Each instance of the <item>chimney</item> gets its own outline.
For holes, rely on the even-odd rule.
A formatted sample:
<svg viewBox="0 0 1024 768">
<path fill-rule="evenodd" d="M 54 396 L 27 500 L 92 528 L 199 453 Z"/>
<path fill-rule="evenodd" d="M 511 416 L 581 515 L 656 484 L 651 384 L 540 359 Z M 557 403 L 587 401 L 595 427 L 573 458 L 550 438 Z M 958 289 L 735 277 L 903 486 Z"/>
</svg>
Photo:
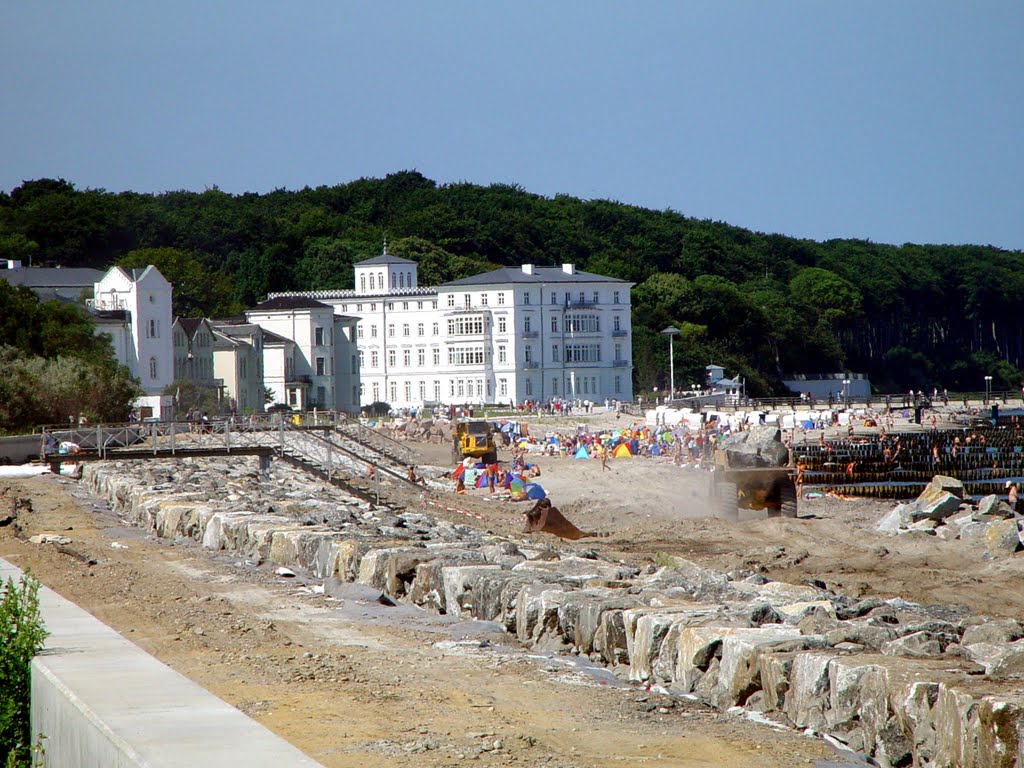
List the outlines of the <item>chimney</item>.
<svg viewBox="0 0 1024 768">
<path fill-rule="evenodd" d="M 534 275 L 534 264 L 522 264 L 522 273 L 529 275 Z"/>
<path fill-rule="evenodd" d="M 562 263 L 562 270 L 565 274 L 572 275 L 576 274 L 575 265 L 570 263 Z"/>
</svg>

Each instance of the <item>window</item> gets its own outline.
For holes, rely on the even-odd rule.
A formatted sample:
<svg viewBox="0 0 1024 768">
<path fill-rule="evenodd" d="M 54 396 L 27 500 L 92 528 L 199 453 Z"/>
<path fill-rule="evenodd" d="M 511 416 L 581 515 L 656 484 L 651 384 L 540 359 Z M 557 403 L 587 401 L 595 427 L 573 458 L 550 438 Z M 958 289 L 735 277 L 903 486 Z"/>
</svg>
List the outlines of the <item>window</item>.
<svg viewBox="0 0 1024 768">
<path fill-rule="evenodd" d="M 486 293 L 482 293 L 480 299 L 481 306 L 488 306 L 488 296 Z"/>
<path fill-rule="evenodd" d="M 397 383 L 391 382 L 389 387 L 390 395 L 390 399 L 393 403 L 397 398 Z"/>
<path fill-rule="evenodd" d="M 373 395 L 373 400 L 377 403 L 380 399 L 380 387 L 379 383 L 375 383 L 372 385 Z"/>
<path fill-rule="evenodd" d="M 528 345 L 524 349 L 524 362 L 528 363 L 532 362 L 532 347 Z"/>
<path fill-rule="evenodd" d="M 498 317 L 498 333 L 506 333 L 507 329 L 506 318 L 504 317 Z"/>
<path fill-rule="evenodd" d="M 600 331 L 600 320 L 598 315 L 594 314 L 568 314 L 565 319 L 565 333 L 595 333 Z"/>
<path fill-rule="evenodd" d="M 402 305 L 402 309 L 404 310 L 408 310 L 409 308 L 409 302 L 403 302 Z"/>
<path fill-rule="evenodd" d="M 421 337 L 425 336 L 425 327 L 424 323 L 419 323 L 417 327 L 417 335 Z"/>
<path fill-rule="evenodd" d="M 438 303 L 436 300 L 431 302 L 432 306 L 430 307 L 435 310 L 438 308 Z"/>
<path fill-rule="evenodd" d="M 525 387 L 525 394 L 529 396 L 533 396 L 533 388 L 531 379 L 526 379 L 524 383 Z"/>
<path fill-rule="evenodd" d="M 564 301 L 566 307 L 570 304 L 570 294 L 569 292 L 565 292 L 564 297 Z"/>
<path fill-rule="evenodd" d="M 410 326 L 407 322 L 406 324 L 403 324 L 403 336 L 407 338 L 410 334 Z"/>
<path fill-rule="evenodd" d="M 315 357 L 315 363 L 316 375 L 321 376 L 325 375 L 326 370 L 325 359 L 324 357 Z"/>
<path fill-rule="evenodd" d="M 601 344 L 566 344 L 565 353 L 565 362 L 572 363 L 592 363 L 601 361 Z"/>
<path fill-rule="evenodd" d="M 434 322 L 432 328 L 432 335 L 435 336 L 439 335 L 439 324 L 438 322 Z"/>
<path fill-rule="evenodd" d="M 465 390 L 464 380 L 460 379 L 457 382 L 457 395 L 460 397 L 464 396 Z"/>
<path fill-rule="evenodd" d="M 422 310 L 423 308 L 423 303 L 422 301 L 418 301 L 417 304 L 417 308 L 418 310 Z"/>
<path fill-rule="evenodd" d="M 247 361 L 244 357 L 239 360 L 239 377 L 244 379 L 247 378 Z"/>
<path fill-rule="evenodd" d="M 377 326 L 374 324 L 370 326 L 370 334 L 371 338 L 376 338 L 377 336 Z"/>
<path fill-rule="evenodd" d="M 388 354 L 387 359 L 388 365 L 393 368 L 396 364 L 396 350 L 388 350 Z"/>
<path fill-rule="evenodd" d="M 553 315 L 551 318 L 551 330 L 554 334 L 558 332 L 558 317 Z"/>
<path fill-rule="evenodd" d="M 387 302 L 387 310 L 392 311 L 393 311 L 395 307 L 393 302 Z"/>
<path fill-rule="evenodd" d="M 422 401 L 426 400 L 426 381 L 420 381 L 418 385 L 419 399 Z"/>
<path fill-rule="evenodd" d="M 393 289 L 394 288 L 398 285 L 398 281 L 396 277 L 396 273 L 392 271 L 391 276 L 391 281 L 390 285 Z"/>
<path fill-rule="evenodd" d="M 371 368 L 375 368 L 379 367 L 379 354 L 376 350 L 371 353 Z"/>
<path fill-rule="evenodd" d="M 320 385 L 317 389 L 317 402 L 321 408 L 326 405 L 326 388 Z"/>
<path fill-rule="evenodd" d="M 314 329 L 314 344 L 320 346 L 324 345 L 324 330 L 321 326 Z"/>
<path fill-rule="evenodd" d="M 505 301 L 505 295 L 502 291 L 497 294 L 497 301 L 498 305 L 504 305 Z"/>
<path fill-rule="evenodd" d="M 620 302 L 620 296 L 619 291 L 613 291 L 613 303 L 615 304 L 619 304 Z"/>
<path fill-rule="evenodd" d="M 393 324 L 388 324 L 388 337 L 394 337 L 395 333 L 395 325 Z"/>
<path fill-rule="evenodd" d="M 621 331 L 621 319 L 619 315 L 613 315 L 613 331 Z"/>
<path fill-rule="evenodd" d="M 585 303 L 585 292 L 580 290 L 579 295 L 579 303 L 581 304 Z"/>
<path fill-rule="evenodd" d="M 524 330 L 527 334 L 531 332 L 531 317 L 527 315 L 524 319 Z"/>
<path fill-rule="evenodd" d="M 412 399 L 412 386 L 411 382 L 404 382 L 404 395 L 407 402 Z M 402 273 L 399 273 L 400 277 Z"/>
<path fill-rule="evenodd" d="M 553 306 L 557 304 L 557 295 L 555 291 L 552 291 L 550 295 L 550 302 Z"/>
<path fill-rule="evenodd" d="M 359 303 L 361 304 L 357 304 L 357 310 L 358 312 L 362 312 L 363 310 L 363 304 Z"/>
<path fill-rule="evenodd" d="M 613 359 L 616 361 L 622 360 L 622 346 L 619 342 L 614 345 L 614 354 Z"/>
<path fill-rule="evenodd" d="M 468 293 L 464 295 L 464 307 L 467 309 L 471 308 L 471 294 Z"/>
<path fill-rule="evenodd" d="M 357 338 L 362 339 L 364 336 L 364 329 L 362 325 L 358 325 L 360 326 L 357 326 Z"/>
<path fill-rule="evenodd" d="M 551 381 L 551 391 L 553 395 L 558 395 L 558 377 L 553 377 Z"/>
<path fill-rule="evenodd" d="M 159 333 L 160 327 L 159 320 L 155 319 L 149 319 L 147 326 L 147 338 L 159 338 Z"/>
<path fill-rule="evenodd" d="M 404 288 L 405 287 L 404 282 L 404 273 L 399 273 L 399 277 L 398 284 L 400 288 Z"/>
<path fill-rule="evenodd" d="M 498 345 L 498 363 L 507 363 L 507 349 L 505 345 Z"/>
<path fill-rule="evenodd" d="M 342 304 L 341 309 L 341 310 L 343 313 L 347 313 L 348 311 L 348 309 L 347 304 Z"/>
<path fill-rule="evenodd" d="M 376 303 L 372 301 L 369 305 L 369 311 L 371 312 L 375 312 L 376 310 Z"/>
<path fill-rule="evenodd" d="M 375 290 L 375 279 L 373 274 L 371 272 L 370 277 L 370 288 L 371 290 Z"/>
<path fill-rule="evenodd" d="M 594 304 L 598 304 L 599 302 L 599 293 L 598 291 L 594 291 L 592 295 L 592 303 Z"/>
<path fill-rule="evenodd" d="M 425 350 L 420 348 L 417 352 L 417 363 L 419 367 L 423 367 L 425 364 Z"/>
<path fill-rule="evenodd" d="M 293 388 L 288 391 L 289 405 L 294 406 L 298 405 L 298 390 Z"/>
<path fill-rule="evenodd" d="M 522 302 L 526 305 L 530 305 L 530 294 L 527 290 L 527 292 L 524 292 L 524 296 L 523 297 L 524 301 Z"/>
<path fill-rule="evenodd" d="M 436 366 L 440 365 L 440 349 L 432 349 L 432 357 L 433 365 Z"/>
<path fill-rule="evenodd" d="M 552 362 L 560 362 L 560 354 L 559 345 L 553 345 L 552 350 Z"/>
<path fill-rule="evenodd" d="M 441 384 L 439 380 L 434 380 L 433 383 L 434 400 L 439 401 L 441 398 Z"/>
<path fill-rule="evenodd" d="M 499 396 L 507 396 L 508 390 L 507 379 L 502 378 L 498 380 Z"/>
<path fill-rule="evenodd" d="M 158 379 L 158 368 L 157 361 L 156 357 L 151 357 L 149 362 L 150 378 L 153 379 Z"/>
<path fill-rule="evenodd" d="M 450 397 L 454 397 L 455 393 L 455 384 L 454 380 L 449 380 L 449 395 Z"/>
<path fill-rule="evenodd" d="M 462 316 L 447 320 L 447 331 L 449 336 L 476 335 L 480 335 L 484 333 L 484 322 L 482 316 Z"/>
<path fill-rule="evenodd" d="M 365 293 L 366 287 L 366 277 L 365 275 L 361 275 L 360 280 L 360 290 Z"/>
<path fill-rule="evenodd" d="M 359 387 L 359 394 L 360 398 L 364 396 L 365 394 L 365 383 L 360 382 Z"/>
<path fill-rule="evenodd" d="M 403 364 L 406 368 L 411 366 L 411 350 L 403 350 Z"/>
<path fill-rule="evenodd" d="M 363 350 L 359 350 L 358 355 L 359 366 L 361 369 L 364 365 L 364 354 Z"/>
<path fill-rule="evenodd" d="M 451 347 L 448 351 L 448 364 L 460 366 L 469 365 L 482 365 L 485 361 L 484 347 L 480 346 L 465 346 L 461 347 Z"/>
<path fill-rule="evenodd" d="M 406 273 L 406 283 L 409 288 L 413 287 L 412 272 L 411 274 L 411 271 Z"/>
<path fill-rule="evenodd" d="M 454 294 L 451 294 L 447 295 L 447 306 L 450 307 L 454 307 L 455 305 L 455 298 Z"/>
<path fill-rule="evenodd" d="M 384 273 L 379 271 L 378 276 L 378 281 L 380 289 L 384 290 L 385 286 Z"/>
</svg>

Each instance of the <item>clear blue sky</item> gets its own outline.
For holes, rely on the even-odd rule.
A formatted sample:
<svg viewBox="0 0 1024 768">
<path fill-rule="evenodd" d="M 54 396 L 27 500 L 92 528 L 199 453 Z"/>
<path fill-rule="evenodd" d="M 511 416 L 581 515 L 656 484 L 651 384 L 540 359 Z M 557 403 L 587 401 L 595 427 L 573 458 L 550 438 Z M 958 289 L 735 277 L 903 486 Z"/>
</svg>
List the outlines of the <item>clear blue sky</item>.
<svg viewBox="0 0 1024 768">
<path fill-rule="evenodd" d="M 923 0 L 748 2 L 689 1 L 387 2 L 57 2 L 10 2 L 0 7 L 0 42 L 6 71 L 0 83 L 0 188 L 8 191 L 25 179 L 62 176 L 80 187 L 146 191 L 216 187 L 233 192 L 330 185 L 411 168 L 441 182 L 515 183 L 532 192 L 609 199 L 806 238 L 861 237 L 880 242 L 983 243 L 1024 250 L 1024 3 Z"/>
</svg>

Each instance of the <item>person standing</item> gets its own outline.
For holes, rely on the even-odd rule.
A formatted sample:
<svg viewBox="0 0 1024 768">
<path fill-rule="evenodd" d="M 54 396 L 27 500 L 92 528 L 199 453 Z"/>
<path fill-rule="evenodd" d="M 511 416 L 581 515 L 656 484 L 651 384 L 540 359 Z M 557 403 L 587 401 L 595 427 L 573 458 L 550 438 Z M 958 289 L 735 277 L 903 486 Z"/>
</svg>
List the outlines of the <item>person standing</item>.
<svg viewBox="0 0 1024 768">
<path fill-rule="evenodd" d="M 1007 481 L 1008 495 L 1008 503 L 1012 510 L 1016 513 L 1018 512 L 1019 497 L 1017 485 L 1011 481 Z"/>
</svg>

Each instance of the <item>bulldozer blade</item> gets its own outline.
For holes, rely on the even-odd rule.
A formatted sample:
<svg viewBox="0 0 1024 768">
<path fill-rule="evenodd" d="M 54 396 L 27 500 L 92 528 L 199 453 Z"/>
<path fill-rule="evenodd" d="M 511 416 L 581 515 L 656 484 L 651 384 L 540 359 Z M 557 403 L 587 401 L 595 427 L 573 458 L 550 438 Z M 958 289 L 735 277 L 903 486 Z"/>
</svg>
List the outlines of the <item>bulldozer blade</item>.
<svg viewBox="0 0 1024 768">
<path fill-rule="evenodd" d="M 559 509 L 553 506 L 548 499 L 541 499 L 526 515 L 526 524 L 523 531 L 525 533 L 545 532 L 566 540 L 576 540 L 589 537 L 608 537 L 607 533 L 590 532 L 581 530 L 563 516 Z"/>
</svg>

